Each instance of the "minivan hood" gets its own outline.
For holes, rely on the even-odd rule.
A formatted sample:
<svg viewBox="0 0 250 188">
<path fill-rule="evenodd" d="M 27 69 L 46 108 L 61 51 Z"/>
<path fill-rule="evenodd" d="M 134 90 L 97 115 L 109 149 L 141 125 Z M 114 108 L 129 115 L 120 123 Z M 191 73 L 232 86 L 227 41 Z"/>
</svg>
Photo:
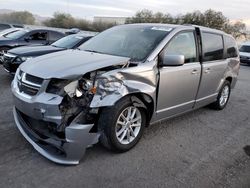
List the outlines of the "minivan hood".
<svg viewBox="0 0 250 188">
<path fill-rule="evenodd" d="M 26 73 L 45 79 L 55 78 L 68 79 L 72 79 L 77 78 L 88 72 L 92 71 L 109 66 L 123 64 L 127 62 L 130 58 L 95 53 L 77 50 L 67 50 L 65 51 L 57 52 L 42 56 L 32 59 L 26 61 L 25 63 L 21 64 L 20 69 Z"/>
<path fill-rule="evenodd" d="M 39 45 L 41 46 L 27 46 L 15 48 L 8 51 L 9 53 L 14 54 L 18 56 L 38 56 L 43 55 L 49 53 L 55 52 L 63 50 L 65 50 L 64 48 L 60 48 L 49 45 L 47 46 Z"/>
</svg>

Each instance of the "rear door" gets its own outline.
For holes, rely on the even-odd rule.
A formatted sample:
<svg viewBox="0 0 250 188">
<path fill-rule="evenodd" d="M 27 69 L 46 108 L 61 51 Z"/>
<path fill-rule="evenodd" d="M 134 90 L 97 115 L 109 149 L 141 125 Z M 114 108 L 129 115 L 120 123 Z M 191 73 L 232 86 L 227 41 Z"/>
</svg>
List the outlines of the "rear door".
<svg viewBox="0 0 250 188">
<path fill-rule="evenodd" d="M 175 35 L 162 52 L 161 58 L 163 54 L 176 55 L 184 55 L 185 59 L 185 64 L 182 66 L 174 66 L 162 67 L 159 69 L 160 75 L 159 88 L 157 106 L 157 118 L 161 119 L 175 115 L 192 109 L 194 105 L 196 96 L 200 81 L 201 67 L 198 56 L 197 44 L 196 35 L 194 29 L 189 31 L 184 31 Z"/>
<path fill-rule="evenodd" d="M 200 107 L 210 103 L 214 101 L 217 97 L 220 86 L 227 67 L 227 61 L 225 57 L 224 56 L 224 48 L 223 35 L 215 33 L 205 32 L 201 32 L 202 40 L 203 58 L 202 63 L 202 76 L 199 90 L 197 96 L 196 107 Z"/>
</svg>

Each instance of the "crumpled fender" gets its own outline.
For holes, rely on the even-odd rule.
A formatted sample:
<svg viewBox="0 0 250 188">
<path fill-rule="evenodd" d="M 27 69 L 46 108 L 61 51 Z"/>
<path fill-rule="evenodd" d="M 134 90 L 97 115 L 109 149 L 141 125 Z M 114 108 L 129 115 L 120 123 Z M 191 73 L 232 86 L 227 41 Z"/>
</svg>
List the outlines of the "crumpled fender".
<svg viewBox="0 0 250 188">
<path fill-rule="evenodd" d="M 90 107 L 93 108 L 112 106 L 119 100 L 123 97 L 130 94 L 137 93 L 143 93 L 149 95 L 155 102 L 156 94 L 156 90 L 159 77 L 158 74 L 158 70 L 155 63 L 149 62 L 145 62 L 141 67 L 139 63 L 137 67 L 131 67 L 110 71 L 103 74 L 97 78 L 97 91 L 92 100 Z"/>
</svg>

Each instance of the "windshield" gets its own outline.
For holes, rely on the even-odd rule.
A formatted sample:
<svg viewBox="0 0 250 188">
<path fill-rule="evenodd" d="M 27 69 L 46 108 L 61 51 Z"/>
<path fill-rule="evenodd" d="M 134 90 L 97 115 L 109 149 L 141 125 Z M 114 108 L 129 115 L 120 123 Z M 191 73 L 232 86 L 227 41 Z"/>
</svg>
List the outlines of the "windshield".
<svg viewBox="0 0 250 188">
<path fill-rule="evenodd" d="M 245 52 L 250 53 L 250 46 L 244 45 L 240 47 L 239 51 L 241 52 Z"/>
<path fill-rule="evenodd" d="M 52 46 L 55 46 L 61 48 L 72 48 L 76 45 L 84 38 L 85 38 L 85 37 L 77 35 L 70 35 L 65 37 L 64 37 L 61 39 L 53 43 Z"/>
<path fill-rule="evenodd" d="M 21 31 L 17 31 L 13 33 L 11 33 L 4 35 L 4 37 L 12 39 L 16 39 L 20 38 L 25 35 L 28 31 L 24 30 L 19 30 Z"/>
<path fill-rule="evenodd" d="M 128 57 L 135 61 L 140 61 L 146 58 L 150 53 L 159 43 L 159 42 L 163 40 L 172 29 L 172 28 L 166 26 L 132 25 L 124 25 L 120 26 L 116 26 L 101 33 L 95 37 L 89 40 L 79 47 L 81 50 L 90 51 L 98 53 L 108 54 L 118 56 Z"/>
</svg>

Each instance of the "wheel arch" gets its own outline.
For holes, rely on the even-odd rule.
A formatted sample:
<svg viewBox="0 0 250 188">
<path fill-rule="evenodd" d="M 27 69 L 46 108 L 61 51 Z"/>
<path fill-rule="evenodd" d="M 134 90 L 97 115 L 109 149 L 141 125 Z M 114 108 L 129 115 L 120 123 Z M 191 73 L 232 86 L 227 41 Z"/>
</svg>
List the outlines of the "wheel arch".
<svg viewBox="0 0 250 188">
<path fill-rule="evenodd" d="M 230 76 L 228 76 L 228 78 L 227 76 L 225 80 L 229 81 L 230 83 L 231 84 L 232 84 L 233 78 Z"/>
<path fill-rule="evenodd" d="M 120 101 L 124 99 L 125 98 L 130 98 L 131 102 L 135 103 L 137 106 L 145 110 L 146 116 L 146 126 L 148 126 L 153 115 L 155 108 L 153 97 L 145 93 L 139 92 L 136 93 L 130 93 L 126 95 L 123 96 L 114 102 L 114 104 L 110 106 L 104 106 L 100 107 L 100 114 L 102 110 L 102 109 L 107 107 L 111 107 L 118 103 Z"/>
</svg>

